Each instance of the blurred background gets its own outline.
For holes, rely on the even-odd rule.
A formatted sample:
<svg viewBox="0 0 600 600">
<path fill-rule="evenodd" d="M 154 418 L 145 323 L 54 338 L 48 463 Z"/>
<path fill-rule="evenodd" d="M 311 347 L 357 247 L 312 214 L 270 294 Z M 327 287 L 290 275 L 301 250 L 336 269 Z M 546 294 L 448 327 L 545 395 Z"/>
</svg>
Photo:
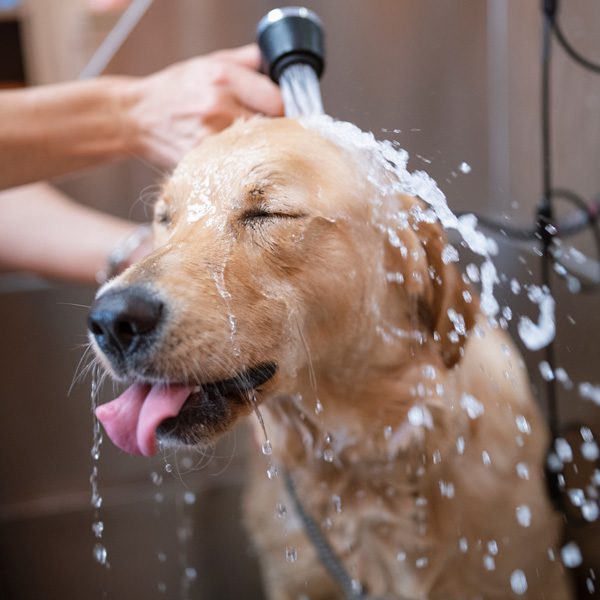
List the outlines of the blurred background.
<svg viewBox="0 0 600 600">
<path fill-rule="evenodd" d="M 19 274 L 0 274 L 0 597 L 5 600 L 106 598 L 261 599 L 262 595 L 255 557 L 240 524 L 240 500 L 245 474 L 246 435 L 243 428 L 231 434 L 210 456 L 180 454 L 147 460 L 124 455 L 105 442 L 99 466 L 100 513 L 110 569 L 93 560 L 95 514 L 90 504 L 92 426 L 89 377 L 70 387 L 85 344 L 85 317 L 95 290 L 42 281 Z M 542 19 L 539 0 L 316 0 L 305 3 L 322 17 L 327 35 L 327 68 L 321 85 L 327 113 L 374 132 L 377 137 L 397 140 L 411 155 L 410 168 L 425 169 L 437 180 L 455 211 L 469 210 L 517 225 L 531 224 L 541 192 L 540 121 L 540 64 Z M 102 0 L 0 0 L 0 87 L 44 84 L 75 78 L 131 2 Z M 156 0 L 137 4 L 148 8 L 105 71 L 142 76 L 186 57 L 253 41 L 256 22 L 278 3 L 266 0 Z M 552 84 L 555 182 L 591 201 L 600 195 L 600 78 L 581 69 L 554 45 Z M 582 423 L 600 432 L 600 408 L 577 394 L 577 383 L 600 381 L 598 295 L 571 294 L 559 279 L 553 284 L 557 307 L 557 364 L 569 375 L 558 387 L 561 424 Z M 83 204 L 142 221 L 150 217 L 139 195 L 159 177 L 148 166 L 133 161 L 87 171 L 57 184 Z M 522 283 L 539 282 L 538 261 L 529 251 L 501 241 L 497 267 L 502 274 L 501 303 L 511 305 L 514 315 L 538 315 L 523 294 L 513 295 L 508 282 L 514 277 Z M 594 0 L 564 0 L 560 20 L 569 39 L 585 55 L 599 62 L 600 4 Z M 593 581 L 600 570 L 599 527 L 592 524 L 569 527 L 566 540 L 577 540 L 584 560 L 578 570 L 581 598 L 596 597 Z M 543 353 L 526 351 L 522 346 L 540 405 L 545 406 L 545 392 L 538 367 Z M 571 241 L 577 248 L 592 255 L 592 240 L 585 233 Z M 463 160 L 472 167 L 467 175 L 458 168 Z M 102 395 L 110 397 L 110 384 Z"/>
</svg>

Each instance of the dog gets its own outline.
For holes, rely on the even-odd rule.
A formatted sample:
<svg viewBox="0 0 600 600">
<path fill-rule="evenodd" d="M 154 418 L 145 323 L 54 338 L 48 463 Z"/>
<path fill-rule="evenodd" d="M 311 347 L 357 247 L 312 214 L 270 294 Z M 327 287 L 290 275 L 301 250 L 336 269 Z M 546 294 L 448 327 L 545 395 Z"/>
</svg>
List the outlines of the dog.
<svg viewBox="0 0 600 600">
<path fill-rule="evenodd" d="M 184 158 L 165 185 L 154 209 L 155 251 L 100 289 L 89 316 L 90 339 L 101 362 L 114 378 L 131 385 L 117 400 L 99 407 L 96 413 L 114 443 L 128 452 L 151 456 L 157 446 L 210 445 L 252 411 L 260 410 L 269 439 L 264 456 L 257 450 L 245 504 L 245 519 L 260 557 L 267 596 L 272 599 L 329 599 L 345 597 L 307 534 L 287 481 L 355 587 L 356 597 L 445 600 L 508 598 L 569 599 L 572 593 L 557 550 L 561 522 L 547 498 L 542 467 L 549 434 L 533 399 L 523 361 L 507 335 L 482 315 L 477 296 L 452 262 L 444 259 L 444 230 L 421 198 L 397 191 L 383 193 L 376 180 L 394 179 L 384 160 L 369 162 L 368 152 L 339 142 L 312 126 L 285 119 L 252 118 L 214 136 Z M 262 429 L 256 421 L 257 441 L 264 443 Z"/>
</svg>

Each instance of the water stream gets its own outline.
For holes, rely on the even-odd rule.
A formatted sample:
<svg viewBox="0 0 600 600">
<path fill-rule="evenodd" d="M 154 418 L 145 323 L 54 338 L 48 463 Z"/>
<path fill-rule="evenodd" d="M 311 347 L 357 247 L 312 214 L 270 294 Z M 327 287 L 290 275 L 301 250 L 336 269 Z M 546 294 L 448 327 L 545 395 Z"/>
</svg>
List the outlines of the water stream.
<svg viewBox="0 0 600 600">
<path fill-rule="evenodd" d="M 281 75 L 279 83 L 282 94 L 286 116 L 293 118 L 302 116 L 323 114 L 324 112 L 320 89 L 319 80 L 317 75 L 311 66 L 304 64 L 293 64 L 285 69 Z"/>
<path fill-rule="evenodd" d="M 93 463 L 90 479 L 91 491 L 91 504 L 94 510 L 94 519 L 92 525 L 92 530 L 96 541 L 93 548 L 93 556 L 96 561 L 107 568 L 111 567 L 108 561 L 108 552 L 102 540 L 104 531 L 104 524 L 100 517 L 100 510 L 102 505 L 103 499 L 99 492 L 98 481 L 98 468 L 100 457 L 100 450 L 103 439 L 100 423 L 94 414 L 98 404 L 99 386 L 99 375 L 98 368 L 92 369 L 91 394 L 91 404 L 93 424 L 93 440 L 91 452 Z"/>
</svg>

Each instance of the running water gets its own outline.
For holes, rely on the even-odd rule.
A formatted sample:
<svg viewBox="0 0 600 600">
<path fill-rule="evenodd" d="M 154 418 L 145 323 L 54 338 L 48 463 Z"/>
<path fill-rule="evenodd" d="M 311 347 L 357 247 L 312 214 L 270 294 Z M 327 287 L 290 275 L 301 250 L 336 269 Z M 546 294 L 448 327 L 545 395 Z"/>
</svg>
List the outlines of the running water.
<svg viewBox="0 0 600 600">
<path fill-rule="evenodd" d="M 93 424 L 93 443 L 91 451 L 91 456 L 93 461 L 93 465 L 90 477 L 91 491 L 91 504 L 94 509 L 94 520 L 92 526 L 92 530 L 96 539 L 96 542 L 93 548 L 93 555 L 95 560 L 109 569 L 108 556 L 106 548 L 102 542 L 104 528 L 104 524 L 100 517 L 100 510 L 103 499 L 99 492 L 98 483 L 98 465 L 100 457 L 100 449 L 103 439 L 99 421 L 95 416 L 95 412 L 98 405 L 99 381 L 99 376 L 98 369 L 96 368 L 92 371 L 91 394 L 91 404 Z"/>
<path fill-rule="evenodd" d="M 230 338 L 233 350 L 233 354 L 238 358 L 242 355 L 237 338 L 237 320 L 231 309 L 231 301 L 232 297 L 225 284 L 224 275 L 225 266 L 217 271 L 213 272 L 213 279 L 218 292 L 226 306 L 227 313 L 230 330 Z M 264 435 L 264 442 L 262 445 L 262 453 L 269 456 L 272 452 L 271 442 L 268 437 L 265 424 L 257 403 L 255 391 L 248 392 L 247 398 L 253 409 Z"/>
<path fill-rule="evenodd" d="M 280 78 L 279 83 L 282 93 L 286 116 L 293 118 L 310 115 L 320 115 L 324 113 L 318 76 L 311 66 L 303 63 L 298 63 L 291 65 L 284 70 Z"/>
</svg>

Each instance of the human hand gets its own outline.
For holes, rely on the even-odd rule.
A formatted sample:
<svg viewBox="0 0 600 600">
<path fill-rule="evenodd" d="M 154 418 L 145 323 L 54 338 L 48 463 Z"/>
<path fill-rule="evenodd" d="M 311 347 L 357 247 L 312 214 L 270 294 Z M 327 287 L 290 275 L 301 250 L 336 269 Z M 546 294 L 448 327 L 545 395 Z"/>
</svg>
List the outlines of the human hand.
<svg viewBox="0 0 600 600">
<path fill-rule="evenodd" d="M 258 72 L 260 61 L 260 52 L 255 43 L 235 49 L 220 51 L 173 65 L 148 77 L 133 80 L 131 84 L 134 99 L 130 111 L 134 123 L 135 149 L 141 156 L 159 166 L 172 168 L 186 152 L 198 145 L 206 136 L 217 132 L 229 126 L 236 119 L 260 113 L 270 116 L 283 115 L 283 105 L 279 88 L 265 75 Z"/>
</svg>

